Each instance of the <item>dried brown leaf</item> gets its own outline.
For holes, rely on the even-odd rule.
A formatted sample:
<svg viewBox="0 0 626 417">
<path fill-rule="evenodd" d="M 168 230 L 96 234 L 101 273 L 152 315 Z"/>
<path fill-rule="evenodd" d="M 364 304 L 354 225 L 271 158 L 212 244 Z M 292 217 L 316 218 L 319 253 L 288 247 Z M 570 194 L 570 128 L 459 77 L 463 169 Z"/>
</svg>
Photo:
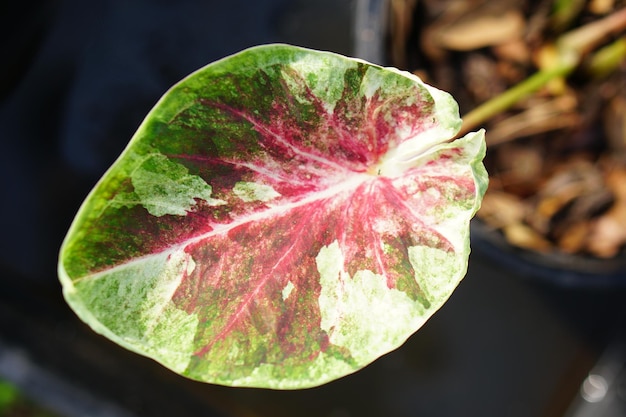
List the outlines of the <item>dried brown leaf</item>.
<svg viewBox="0 0 626 417">
<path fill-rule="evenodd" d="M 515 246 L 536 251 L 543 252 L 549 251 L 552 247 L 551 243 L 533 229 L 521 223 L 515 223 L 505 227 L 503 230 L 505 236 L 508 242 Z"/>
<path fill-rule="evenodd" d="M 478 214 L 483 221 L 494 228 L 499 229 L 512 224 L 521 222 L 526 215 L 527 208 L 521 199 L 514 195 L 508 193 L 495 191 L 488 191 L 485 196 Z"/>
<path fill-rule="evenodd" d="M 590 221 L 580 221 L 570 225 L 564 230 L 557 243 L 560 250 L 566 253 L 573 254 L 580 252 L 584 249 L 587 242 L 587 239 L 591 229 Z"/>
<path fill-rule="evenodd" d="M 589 11 L 594 14 L 603 15 L 608 13 L 612 11 L 615 6 L 615 0 L 590 0 L 588 7 Z"/>
<path fill-rule="evenodd" d="M 534 100 L 530 106 L 526 110 L 512 116 L 506 117 L 497 123 L 490 129 L 487 137 L 488 145 L 493 146 L 519 138 L 552 131 L 565 128 L 573 128 L 579 125 L 582 120 L 577 110 L 578 102 L 574 94 L 566 93 L 553 98 L 546 99 Z"/>
<path fill-rule="evenodd" d="M 600 217 L 597 221 L 588 246 L 589 251 L 597 257 L 608 258 L 613 257 L 618 254 L 620 249 L 626 242 L 626 203 L 622 201 L 618 201 L 604 216 Z"/>
<path fill-rule="evenodd" d="M 602 174 L 597 165 L 585 160 L 575 160 L 568 164 L 563 165 L 543 186 L 537 193 L 536 209 L 532 211 L 528 218 L 528 223 L 534 228 L 545 235 L 560 239 L 570 226 L 578 222 L 593 218 L 606 209 L 613 202 L 613 195 L 606 187 Z"/>
<path fill-rule="evenodd" d="M 453 23 L 442 28 L 435 38 L 439 45 L 443 48 L 460 51 L 467 51 L 508 42 L 521 38 L 523 34 L 525 23 L 524 17 L 520 11 L 515 9 L 511 9 L 499 14 L 486 13 L 482 14 L 468 14 L 463 18 L 458 20 Z"/>
<path fill-rule="evenodd" d="M 520 64 L 528 64 L 530 60 L 531 54 L 528 44 L 521 39 L 517 38 L 507 42 L 503 42 L 493 47 L 492 49 L 496 56 L 501 59 L 514 62 Z"/>
</svg>

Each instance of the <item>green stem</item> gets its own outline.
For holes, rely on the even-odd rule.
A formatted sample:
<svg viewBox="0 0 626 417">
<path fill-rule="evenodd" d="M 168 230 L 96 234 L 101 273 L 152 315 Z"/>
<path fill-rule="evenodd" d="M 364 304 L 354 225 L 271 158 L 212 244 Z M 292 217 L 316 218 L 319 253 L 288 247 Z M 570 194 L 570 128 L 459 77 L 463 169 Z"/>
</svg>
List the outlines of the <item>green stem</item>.
<svg viewBox="0 0 626 417">
<path fill-rule="evenodd" d="M 587 69 L 589 73 L 596 77 L 605 77 L 614 71 L 626 57 L 626 36 L 619 39 L 597 51 L 591 58 Z"/>
<path fill-rule="evenodd" d="M 472 130 L 492 117 L 506 110 L 525 97 L 541 88 L 549 82 L 554 79 L 568 75 L 577 66 L 574 64 L 565 64 L 558 66 L 543 70 L 538 72 L 501 94 L 489 100 L 466 114 L 463 118 L 463 124 L 459 136 Z"/>
</svg>

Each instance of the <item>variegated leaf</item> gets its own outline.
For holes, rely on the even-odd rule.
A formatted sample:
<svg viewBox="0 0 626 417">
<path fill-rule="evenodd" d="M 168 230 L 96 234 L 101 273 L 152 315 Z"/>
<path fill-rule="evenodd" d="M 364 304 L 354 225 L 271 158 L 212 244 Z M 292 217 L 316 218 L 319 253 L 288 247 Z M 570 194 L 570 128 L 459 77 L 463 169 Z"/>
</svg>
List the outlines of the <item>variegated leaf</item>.
<svg viewBox="0 0 626 417">
<path fill-rule="evenodd" d="M 149 114 L 123 153 L 95 187 L 80 209 L 63 244 L 58 267 L 66 299 L 77 314 L 97 332 L 190 378 L 219 384 L 290 389 L 315 386 L 356 371 L 401 344 L 442 305 L 465 274 L 469 252 L 469 221 L 479 207 L 488 179 L 482 163 L 485 147 L 483 131 L 452 141 L 460 125 L 456 103 L 448 94 L 429 86 L 411 74 L 330 53 L 282 45 L 269 45 L 249 49 L 204 67 L 170 89 Z"/>
</svg>

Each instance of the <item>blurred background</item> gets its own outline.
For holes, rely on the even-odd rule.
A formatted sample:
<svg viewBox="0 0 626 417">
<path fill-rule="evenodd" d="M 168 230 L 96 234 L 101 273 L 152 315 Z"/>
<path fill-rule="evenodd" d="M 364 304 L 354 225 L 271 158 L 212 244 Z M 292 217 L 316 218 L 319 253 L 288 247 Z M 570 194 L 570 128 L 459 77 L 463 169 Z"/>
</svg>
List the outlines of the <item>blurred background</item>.
<svg viewBox="0 0 626 417">
<path fill-rule="evenodd" d="M 560 270 L 562 264 L 531 262 L 501 239 L 484 237 L 484 227 L 478 224 L 468 275 L 445 306 L 403 346 L 356 374 L 319 388 L 295 392 L 226 388 L 193 382 L 172 373 L 150 360 L 131 353 L 96 335 L 79 321 L 64 303 L 56 274 L 57 251 L 73 217 L 86 194 L 123 149 L 145 115 L 168 88 L 189 73 L 213 61 L 253 45 L 280 42 L 333 51 L 413 71 L 442 85 L 456 76 L 445 72 L 461 59 L 458 51 L 446 54 L 441 72 L 431 70 L 440 53 L 410 55 L 426 37 L 419 31 L 456 6 L 477 8 L 481 1 L 337 0 L 228 0 L 155 0 L 115 1 L 41 0 L 1 5 L 0 136 L 3 148 L 0 154 L 0 271 L 0 416 L 272 416 L 332 417 L 371 416 L 462 416 L 543 417 L 626 416 L 626 334 L 626 274 L 622 249 L 618 249 L 607 270 L 604 263 L 585 263 L 584 274 Z M 550 16 L 550 1 L 505 3 L 522 14 L 522 27 L 528 27 L 539 3 Z M 583 4 L 581 18 L 569 27 L 591 20 Z M 479 18 L 473 29 L 492 27 Z M 624 5 L 614 1 L 603 16 Z M 491 74 L 474 66 L 473 75 Z M 509 17 L 508 9 L 489 13 Z M 484 54 L 489 44 L 473 46 Z"/>
</svg>

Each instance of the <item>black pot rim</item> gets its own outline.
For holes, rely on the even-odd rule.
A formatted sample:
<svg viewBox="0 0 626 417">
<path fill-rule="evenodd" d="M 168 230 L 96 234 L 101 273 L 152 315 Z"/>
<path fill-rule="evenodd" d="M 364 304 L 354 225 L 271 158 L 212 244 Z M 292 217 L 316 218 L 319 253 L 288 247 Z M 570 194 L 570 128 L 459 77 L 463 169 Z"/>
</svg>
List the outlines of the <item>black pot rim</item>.
<svg viewBox="0 0 626 417">
<path fill-rule="evenodd" d="M 522 277 L 535 278 L 543 281 L 568 287 L 604 288 L 609 287 L 626 287 L 626 257 L 622 254 L 609 259 L 603 259 L 594 257 L 553 252 L 549 253 L 541 253 L 516 247 L 510 244 L 502 234 L 492 229 L 476 217 L 471 223 L 471 240 L 472 248 Z"/>
</svg>

